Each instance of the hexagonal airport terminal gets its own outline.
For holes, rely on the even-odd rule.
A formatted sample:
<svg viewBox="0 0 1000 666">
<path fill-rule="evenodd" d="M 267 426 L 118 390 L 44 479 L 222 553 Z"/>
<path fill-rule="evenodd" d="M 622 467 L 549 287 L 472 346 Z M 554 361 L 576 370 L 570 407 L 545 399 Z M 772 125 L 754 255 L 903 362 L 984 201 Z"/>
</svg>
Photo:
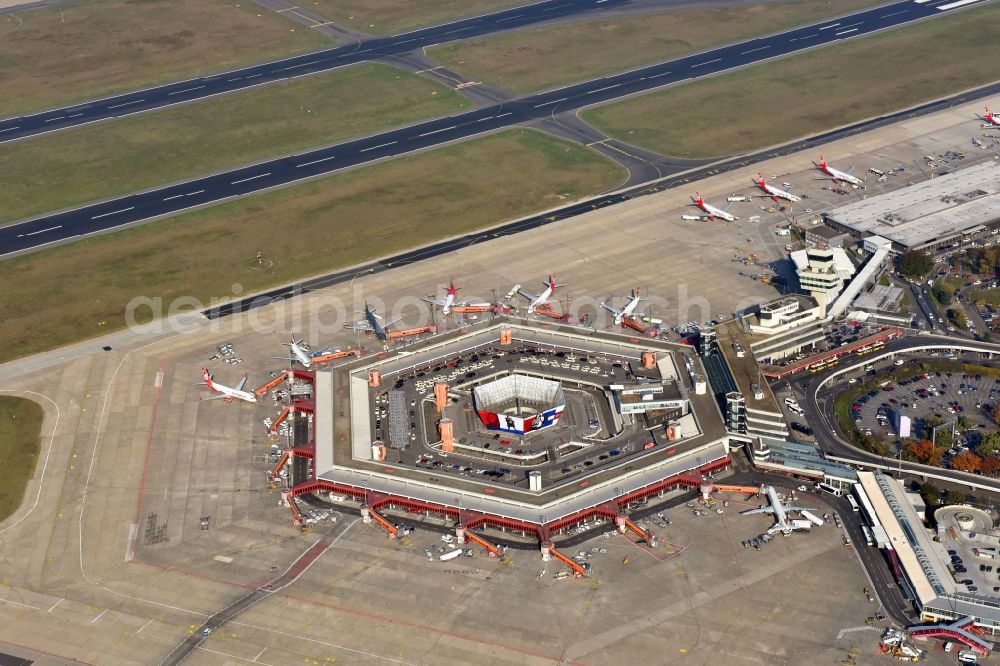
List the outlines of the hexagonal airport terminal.
<svg viewBox="0 0 1000 666">
<path fill-rule="evenodd" d="M 681 486 L 698 488 L 703 474 L 730 466 L 726 433 L 720 409 L 707 389 L 700 358 L 690 346 L 578 327 L 499 317 L 382 353 L 349 359 L 337 367 L 316 371 L 314 378 L 314 417 L 310 443 L 294 448 L 290 455 L 308 458 L 307 464 L 292 465 L 290 498 L 315 491 L 353 497 L 373 509 L 382 504 L 436 512 L 501 527 L 535 531 L 544 539 L 548 531 L 598 513 L 613 517 L 628 503 Z"/>
</svg>

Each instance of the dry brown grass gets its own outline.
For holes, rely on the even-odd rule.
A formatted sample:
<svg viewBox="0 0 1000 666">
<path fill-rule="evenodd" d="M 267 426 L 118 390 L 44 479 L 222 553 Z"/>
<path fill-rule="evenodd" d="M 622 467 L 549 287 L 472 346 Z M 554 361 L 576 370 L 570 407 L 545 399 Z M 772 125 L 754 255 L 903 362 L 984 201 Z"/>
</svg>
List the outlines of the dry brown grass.
<svg viewBox="0 0 1000 666">
<path fill-rule="evenodd" d="M 51 8 L 0 15 L 0 116 L 10 116 L 215 72 L 334 45 L 330 39 L 252 3 L 215 0 L 95 0 L 87 2 L 70 2 Z"/>
<path fill-rule="evenodd" d="M 0 478 L 3 482 L 0 486 L 0 522 L 12 515 L 22 503 L 26 486 L 34 474 L 40 450 L 40 433 L 43 417 L 43 411 L 39 404 L 27 399 L 5 395 L 0 397 Z"/>
<path fill-rule="evenodd" d="M 585 148 L 532 130 L 515 129 L 333 176 L 127 230 L 0 262 L 0 312 L 4 312 L 4 326 L 0 327 L 0 362 L 122 328 L 127 303 L 136 296 L 161 297 L 165 303 L 189 295 L 206 304 L 214 297 L 229 297 L 233 283 L 240 283 L 246 293 L 489 226 L 592 194 L 621 182 L 625 174 L 617 166 Z M 267 270 L 254 270 L 257 251 L 274 264 Z"/>
<path fill-rule="evenodd" d="M 337 24 L 364 32 L 381 35 L 395 34 L 423 27 L 436 25 L 462 18 L 486 14 L 509 7 L 529 4 L 529 0 L 318 0 L 305 0 L 300 6 L 312 10 Z"/>
<path fill-rule="evenodd" d="M 724 44 L 770 33 L 878 4 L 877 0 L 842 0 L 832 3 L 809 0 L 787 1 L 774 3 L 671 10 L 596 19 L 523 30 L 457 42 L 428 50 L 430 55 L 447 67 L 472 79 L 519 91 L 536 91 L 626 70 L 646 64 L 665 61 Z"/>
<path fill-rule="evenodd" d="M 0 173 L 5 174 L 0 223 L 135 191 L 374 132 L 463 110 L 470 103 L 449 87 L 386 65 L 369 63 L 155 112 L 77 128 L 4 146 L 0 154 Z"/>
<path fill-rule="evenodd" d="M 703 80 L 678 86 L 584 112 L 582 117 L 609 135 L 665 154 L 692 157 L 710 157 L 744 153 L 895 110 L 996 80 L 1000 49 L 1000 5 L 991 4 L 929 21 Z M 737 104 L 738 113 L 721 113 Z M 920 58 L 893 55 L 920 53 Z"/>
</svg>

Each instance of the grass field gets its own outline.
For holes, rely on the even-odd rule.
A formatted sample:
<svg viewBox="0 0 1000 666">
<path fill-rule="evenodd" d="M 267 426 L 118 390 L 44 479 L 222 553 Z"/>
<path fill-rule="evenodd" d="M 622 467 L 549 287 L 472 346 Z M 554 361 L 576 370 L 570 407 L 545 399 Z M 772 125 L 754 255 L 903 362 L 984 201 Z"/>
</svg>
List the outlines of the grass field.
<svg viewBox="0 0 1000 666">
<path fill-rule="evenodd" d="M 517 129 L 350 171 L 243 200 L 0 262 L 0 309 L 4 314 L 4 326 L 0 328 L 0 362 L 123 327 L 126 303 L 135 296 L 163 297 L 165 303 L 180 296 L 191 296 L 206 303 L 213 297 L 227 297 L 234 282 L 250 292 L 492 225 L 589 195 L 620 183 L 626 174 L 611 162 L 581 146 L 531 130 Z M 252 269 L 257 251 L 274 264 L 267 270 Z"/>
<path fill-rule="evenodd" d="M 372 63 L 294 80 L 107 123 L 100 123 L 11 144 L 0 151 L 0 173 L 5 174 L 0 223 L 134 191 L 320 145 L 359 136 L 430 117 L 441 116 L 466 108 L 470 103 L 455 91 L 425 78 L 389 66 Z"/>
<path fill-rule="evenodd" d="M 12 515 L 21 504 L 28 481 L 33 477 L 40 450 L 40 432 L 43 416 L 43 409 L 38 404 L 30 400 L 11 396 L 0 396 L 0 481 L 0 523 Z"/>
<path fill-rule="evenodd" d="M 249 2 L 227 2 L 220 0 L 93 0 L 66 2 L 57 7 L 0 15 L 0 92 L 0 116 L 5 117 L 223 70 L 334 45 L 331 40 Z"/>
<path fill-rule="evenodd" d="M 967 293 L 965 300 L 970 303 L 974 303 L 983 302 L 995 306 L 1000 305 L 1000 288 L 990 288 L 988 289 L 981 289 L 973 290 Z"/>
<path fill-rule="evenodd" d="M 583 118 L 611 136 L 664 154 L 702 158 L 745 153 L 997 80 L 996 62 L 1000 59 L 1000 5 L 993 3 L 914 25 L 798 55 L 692 83 L 688 83 L 584 112 Z M 920 59 L 901 55 L 920 52 Z M 739 113 L 725 112 L 736 107 Z"/>
<path fill-rule="evenodd" d="M 795 0 L 774 3 L 672 10 L 581 21 L 456 42 L 429 50 L 429 55 L 447 67 L 473 79 L 520 91 L 536 91 L 630 69 L 645 64 L 669 60 L 720 45 L 839 15 L 879 3 L 875 0 L 839 0 L 835 3 Z"/>
<path fill-rule="evenodd" d="M 486 14 L 510 7 L 528 4 L 533 0 L 464 0 L 460 2 L 453 0 L 307 0 L 299 5 L 312 10 L 339 25 L 368 33 L 381 35 L 396 34 L 418 28 L 436 25 L 462 18 Z"/>
</svg>

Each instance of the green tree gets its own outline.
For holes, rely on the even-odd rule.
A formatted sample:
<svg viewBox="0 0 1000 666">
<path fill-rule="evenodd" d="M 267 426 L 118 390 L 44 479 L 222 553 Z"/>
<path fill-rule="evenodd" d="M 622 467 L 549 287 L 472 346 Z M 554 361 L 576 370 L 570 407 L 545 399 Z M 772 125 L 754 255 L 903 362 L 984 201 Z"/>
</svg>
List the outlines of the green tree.
<svg viewBox="0 0 1000 666">
<path fill-rule="evenodd" d="M 929 506 L 933 506 L 937 505 L 940 499 L 941 495 L 940 491 L 931 483 L 922 484 L 920 493 L 925 502 Z"/>
<path fill-rule="evenodd" d="M 949 305 L 952 301 L 954 292 L 945 286 L 942 280 L 937 280 L 932 287 L 931 292 L 932 297 L 942 305 Z"/>
<path fill-rule="evenodd" d="M 965 494 L 959 491 L 952 490 L 948 492 L 944 499 L 946 504 L 950 505 L 959 504 L 964 504 L 966 500 Z"/>
<path fill-rule="evenodd" d="M 902 255 L 899 261 L 899 269 L 902 274 L 907 277 L 916 280 L 920 278 L 930 271 L 933 266 L 933 261 L 931 257 L 927 252 L 920 250 L 909 250 Z"/>
<path fill-rule="evenodd" d="M 990 431 L 982 435 L 980 440 L 976 447 L 976 454 L 984 458 L 991 457 L 995 455 L 1000 448 L 1000 432 L 996 431 Z"/>
<path fill-rule="evenodd" d="M 964 310 L 960 308 L 952 308 L 947 311 L 947 317 L 958 330 L 967 330 L 968 324 Z"/>
<path fill-rule="evenodd" d="M 967 416 L 963 414 L 957 418 L 957 425 L 960 429 L 964 430 L 968 429 L 970 425 L 970 421 Z"/>
</svg>

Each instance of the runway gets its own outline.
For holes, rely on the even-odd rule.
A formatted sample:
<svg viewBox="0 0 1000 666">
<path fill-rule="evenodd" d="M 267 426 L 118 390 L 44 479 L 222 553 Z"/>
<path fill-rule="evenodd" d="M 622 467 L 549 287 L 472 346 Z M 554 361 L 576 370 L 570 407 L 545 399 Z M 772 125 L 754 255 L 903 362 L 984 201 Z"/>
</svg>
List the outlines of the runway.
<svg viewBox="0 0 1000 666">
<path fill-rule="evenodd" d="M 318 51 L 199 78 L 195 78 L 19 117 L 0 120 L 0 143 L 156 109 L 335 69 L 363 62 L 400 54 L 444 42 L 481 36 L 591 12 L 602 12 L 628 4 L 629 0 L 545 0 L 537 3 L 439 25 L 397 35 L 367 39 L 360 43 Z"/>
<path fill-rule="evenodd" d="M 906 0 L 897 3 L 863 11 L 834 21 L 823 22 L 646 67 L 533 95 L 517 100 L 438 119 L 299 154 L 274 159 L 267 162 L 41 217 L 0 229 L 0 257 L 176 213 L 387 158 L 391 158 L 492 132 L 528 121 L 613 100 L 716 73 L 938 15 L 966 5 L 967 0 L 955 0 L 941 4 L 943 0 Z M 859 131 L 886 119 L 877 119 L 854 130 Z M 563 210 L 573 215 L 574 205 Z M 743 157 L 737 163 L 748 163 Z"/>
</svg>

